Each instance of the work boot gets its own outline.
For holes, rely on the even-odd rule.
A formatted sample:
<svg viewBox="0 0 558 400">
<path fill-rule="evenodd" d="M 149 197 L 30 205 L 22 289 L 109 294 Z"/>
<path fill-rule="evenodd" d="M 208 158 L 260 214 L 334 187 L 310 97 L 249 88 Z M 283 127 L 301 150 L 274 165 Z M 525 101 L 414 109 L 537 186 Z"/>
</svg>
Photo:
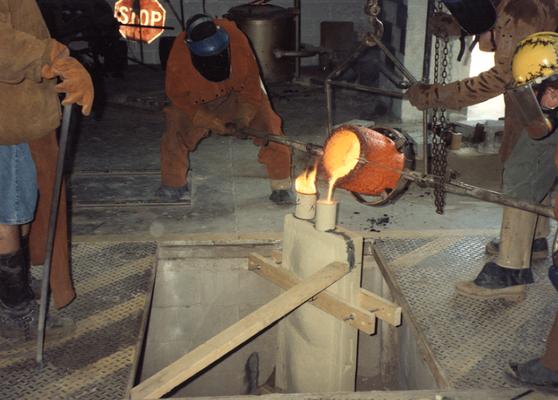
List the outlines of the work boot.
<svg viewBox="0 0 558 400">
<path fill-rule="evenodd" d="M 39 309 L 34 299 L 34 294 L 29 284 L 29 270 L 26 264 L 26 256 L 21 248 L 12 254 L 0 255 L 0 336 L 7 338 L 15 338 L 28 340 L 36 336 Z M 75 324 L 71 320 L 52 317 L 47 319 L 47 336 L 51 338 L 65 336 L 75 331 Z"/>
<path fill-rule="evenodd" d="M 483 299 L 495 299 L 499 298 L 514 301 L 520 301 L 524 299 L 526 295 L 525 285 L 534 282 L 531 268 L 517 269 L 504 268 L 493 262 L 488 262 L 483 268 L 474 281 L 459 282 L 455 285 L 457 293 L 469 297 Z"/>
<path fill-rule="evenodd" d="M 25 259 L 25 266 L 28 270 L 27 274 L 29 281 L 29 285 L 33 293 L 36 300 L 39 300 L 41 295 L 41 280 L 37 279 L 32 276 L 30 271 L 31 263 L 29 253 L 29 235 L 25 236 L 22 236 L 20 240 L 20 247 L 24 255 Z"/>
<path fill-rule="evenodd" d="M 162 200 L 169 202 L 177 202 L 186 200 L 190 199 L 190 193 L 187 185 L 180 187 L 172 187 L 164 185 L 161 185 L 159 189 L 157 190 L 156 195 Z"/>
<path fill-rule="evenodd" d="M 273 190 L 269 198 L 271 201 L 278 205 L 294 205 L 296 201 L 295 202 L 295 198 L 293 194 L 290 190 Z"/>
<path fill-rule="evenodd" d="M 534 238 L 532 246 L 532 260 L 538 260 L 547 258 L 549 254 L 549 250 L 547 239 L 543 237 L 544 238 Z M 496 256 L 499 254 L 500 242 L 499 238 L 494 238 L 487 243 L 485 247 L 485 253 Z"/>
<path fill-rule="evenodd" d="M 522 363 L 510 363 L 509 368 L 505 371 L 508 375 L 522 383 L 532 385 L 552 387 L 558 387 L 558 373 L 543 366 L 539 359 L 535 359 Z"/>
<path fill-rule="evenodd" d="M 39 305 L 33 300 L 13 308 L 8 308 L 0 303 L 0 336 L 10 339 L 29 340 L 36 338 L 37 334 L 39 315 Z M 45 327 L 45 337 L 49 339 L 60 339 L 72 335 L 76 329 L 74 321 L 69 318 L 65 318 L 49 315 L 47 315 Z"/>
</svg>

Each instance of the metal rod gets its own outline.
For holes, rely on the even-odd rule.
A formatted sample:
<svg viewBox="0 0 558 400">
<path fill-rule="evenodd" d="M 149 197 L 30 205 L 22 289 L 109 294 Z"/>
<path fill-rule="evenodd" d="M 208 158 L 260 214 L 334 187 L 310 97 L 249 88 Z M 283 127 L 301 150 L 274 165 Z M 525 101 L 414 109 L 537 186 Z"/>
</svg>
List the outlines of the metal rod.
<svg viewBox="0 0 558 400">
<path fill-rule="evenodd" d="M 299 52 L 301 45 L 301 4 L 300 0 L 294 0 L 294 6 L 296 14 L 295 23 L 295 52 Z M 295 79 L 300 79 L 300 71 L 301 61 L 298 57 L 295 60 Z"/>
<path fill-rule="evenodd" d="M 155 26 L 149 25 L 133 24 L 121 23 L 117 23 L 121 26 L 135 27 L 144 28 L 149 28 L 167 30 L 174 30 L 175 28 L 171 26 Z"/>
<path fill-rule="evenodd" d="M 368 35 L 384 53 L 394 64 L 408 80 L 412 83 L 417 83 L 417 79 L 414 76 L 395 56 L 384 44 L 375 34 L 369 31 Z"/>
<path fill-rule="evenodd" d="M 403 98 L 404 93 L 395 91 L 372 87 L 364 85 L 359 84 L 340 81 L 332 81 L 329 85 L 333 86 L 356 90 L 376 94 L 383 95 L 391 97 L 399 98 Z"/>
<path fill-rule="evenodd" d="M 63 115 L 60 134 L 58 156 L 55 175 L 55 179 L 51 201 L 51 206 L 46 246 L 45 259 L 43 269 L 39 315 L 37 331 L 37 346 L 36 361 L 40 369 L 43 365 L 44 343 L 44 339 L 46 320 L 49 292 L 49 285 L 51 265 L 57 221 L 64 166 L 64 162 L 69 133 L 72 110 L 72 105 L 65 105 L 63 111 Z"/>
<path fill-rule="evenodd" d="M 181 19 L 180 19 L 182 30 L 185 31 L 185 26 L 184 9 L 184 4 L 183 0 L 180 0 L 180 11 Z"/>
<path fill-rule="evenodd" d="M 427 174 L 429 169 L 428 156 L 428 120 L 429 116 L 428 114 L 428 110 L 424 110 L 422 113 L 422 123 L 423 139 L 422 148 L 423 156 L 422 165 L 423 173 Z"/>
<path fill-rule="evenodd" d="M 443 183 L 443 187 L 448 192 L 456 194 L 475 198 L 484 201 L 498 204 L 515 208 L 545 216 L 553 219 L 557 219 L 552 208 L 547 206 L 510 197 L 502 193 L 470 185 L 463 182 L 450 180 Z M 243 131 L 247 135 L 289 146 L 294 149 L 303 152 L 319 157 L 323 155 L 323 146 L 298 141 L 285 136 L 274 135 L 263 133 L 249 129 Z M 435 187 L 440 185 L 440 178 L 433 175 L 425 175 L 415 171 L 407 170 L 399 170 L 378 164 L 375 164 L 380 168 L 396 172 L 409 181 L 422 184 L 431 187 Z M 370 163 L 370 161 L 364 158 L 360 158 L 359 163 Z"/>
<path fill-rule="evenodd" d="M 166 2 L 170 8 L 172 12 L 176 18 L 181 24 L 183 31 L 184 29 L 184 24 L 183 18 L 182 16 L 182 20 L 180 16 L 172 4 L 170 0 L 166 0 Z"/>
<path fill-rule="evenodd" d="M 365 43 L 361 43 L 357 49 L 340 65 L 329 74 L 325 81 L 326 102 L 327 114 L 327 130 L 326 134 L 330 134 L 328 133 L 331 132 L 333 125 L 333 99 L 332 82 L 337 78 L 351 65 L 360 57 L 365 50 L 369 48 Z"/>
</svg>

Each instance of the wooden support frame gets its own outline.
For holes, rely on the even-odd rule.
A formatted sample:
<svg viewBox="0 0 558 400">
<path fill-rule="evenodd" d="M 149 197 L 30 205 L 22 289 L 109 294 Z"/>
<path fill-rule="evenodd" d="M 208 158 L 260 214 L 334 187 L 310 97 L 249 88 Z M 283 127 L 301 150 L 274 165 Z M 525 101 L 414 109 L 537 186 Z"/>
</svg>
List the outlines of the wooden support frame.
<svg viewBox="0 0 558 400">
<path fill-rule="evenodd" d="M 130 396 L 132 400 L 159 399 L 171 390 L 242 344 L 270 325 L 318 294 L 350 272 L 350 267 L 346 263 L 333 262 L 305 279 L 260 308 L 194 349 L 130 390 Z"/>
<path fill-rule="evenodd" d="M 375 334 L 375 329 L 376 317 L 374 313 L 369 311 L 362 307 L 352 305 L 344 300 L 325 291 L 313 297 L 309 303 L 338 319 L 363 332 L 368 335 Z M 275 262 L 255 253 L 249 254 L 249 269 L 280 287 L 286 290 L 291 288 L 300 283 L 301 279 L 289 270 L 283 268 L 277 267 Z M 277 259 L 277 252 L 273 258 Z"/>
<path fill-rule="evenodd" d="M 361 288 L 358 297 L 358 302 L 360 307 L 371 312 L 374 312 L 378 318 L 395 327 L 401 325 L 402 314 L 401 307 L 365 289 Z"/>
</svg>

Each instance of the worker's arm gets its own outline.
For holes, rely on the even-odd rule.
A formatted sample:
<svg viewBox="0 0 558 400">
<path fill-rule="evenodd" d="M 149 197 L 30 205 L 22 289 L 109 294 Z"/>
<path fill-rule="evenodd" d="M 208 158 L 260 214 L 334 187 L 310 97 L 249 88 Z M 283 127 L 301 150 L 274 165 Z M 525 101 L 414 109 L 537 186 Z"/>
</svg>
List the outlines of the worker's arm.
<svg viewBox="0 0 558 400">
<path fill-rule="evenodd" d="M 513 80 L 511 72 L 511 63 L 517 43 L 526 36 L 539 30 L 539 25 L 543 19 L 536 15 L 532 18 L 525 18 L 519 9 L 506 9 L 498 18 L 498 22 L 494 29 L 494 41 L 496 45 L 495 58 L 495 66 L 487 71 L 483 72 L 477 76 L 450 83 L 445 85 L 437 84 L 432 85 L 416 84 L 411 87 L 406 94 L 406 98 L 415 106 L 421 110 L 434 107 L 442 107 L 452 109 L 458 109 L 483 102 L 504 92 L 506 88 Z M 539 7 L 532 11 L 542 12 Z"/>
</svg>

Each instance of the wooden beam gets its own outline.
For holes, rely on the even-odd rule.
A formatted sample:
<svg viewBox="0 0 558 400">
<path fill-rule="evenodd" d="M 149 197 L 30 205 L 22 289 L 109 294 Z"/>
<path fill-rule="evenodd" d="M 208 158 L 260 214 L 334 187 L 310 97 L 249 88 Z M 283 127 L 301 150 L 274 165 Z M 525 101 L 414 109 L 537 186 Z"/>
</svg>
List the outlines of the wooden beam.
<svg viewBox="0 0 558 400">
<path fill-rule="evenodd" d="M 350 270 L 348 265 L 340 262 L 335 262 L 328 265 L 277 297 L 185 355 L 130 390 L 131 400 L 148 399 L 157 399 L 239 346 L 261 331 L 334 283 L 347 274 Z"/>
<path fill-rule="evenodd" d="M 352 305 L 344 300 L 334 295 L 324 291 L 313 298 L 309 303 L 315 306 L 325 312 L 359 330 L 369 335 L 375 333 L 375 327 L 376 317 L 373 313 L 361 307 Z M 268 280 L 286 290 L 300 283 L 301 279 L 293 273 L 287 269 L 275 266 L 272 261 L 256 253 L 252 253 L 249 257 L 249 269 Z"/>
<path fill-rule="evenodd" d="M 401 307 L 365 289 L 361 288 L 358 297 L 359 305 L 364 309 L 375 313 L 377 317 L 395 327 L 401 325 Z"/>
</svg>

